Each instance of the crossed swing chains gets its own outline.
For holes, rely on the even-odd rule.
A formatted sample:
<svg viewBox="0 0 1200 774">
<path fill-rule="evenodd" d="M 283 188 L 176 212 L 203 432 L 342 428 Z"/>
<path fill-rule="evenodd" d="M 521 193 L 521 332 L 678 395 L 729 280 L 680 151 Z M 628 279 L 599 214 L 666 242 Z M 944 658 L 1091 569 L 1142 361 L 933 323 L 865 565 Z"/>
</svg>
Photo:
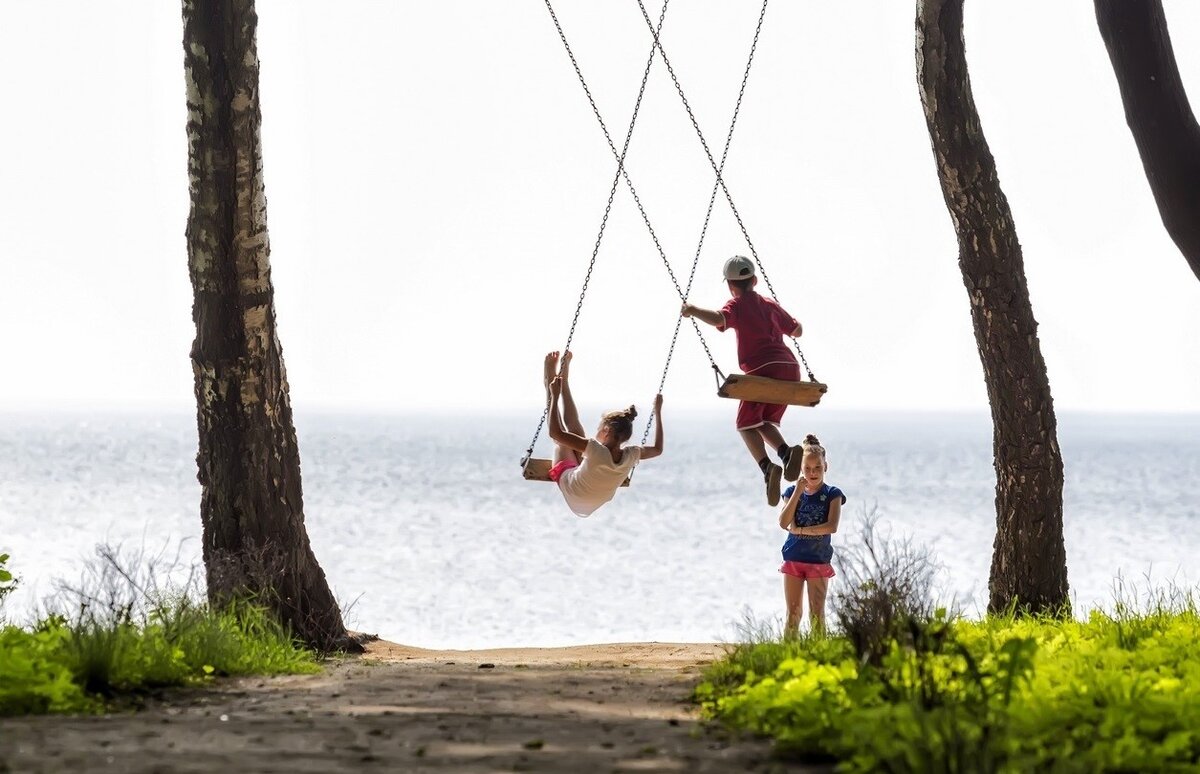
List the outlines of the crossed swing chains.
<svg viewBox="0 0 1200 774">
<path fill-rule="evenodd" d="M 716 175 L 716 184 L 722 190 L 750 251 L 755 264 L 772 297 L 778 299 L 773 286 L 758 255 L 747 229 L 722 175 L 725 155 L 723 153 L 721 165 L 717 164 L 669 59 L 661 44 L 658 33 L 650 22 L 643 0 L 637 0 L 639 8 L 653 35 L 655 47 L 660 53 L 698 138 Z M 796 338 L 791 336 L 792 343 L 798 354 L 810 381 L 816 381 Z M 763 6 L 755 36 L 756 44 L 768 0 L 764 0 Z M 749 62 L 742 86 L 743 92 L 749 68 Z M 751 60 L 755 50 L 751 49 Z M 725 152 L 729 151 L 727 142 Z M 739 92 L 739 108 L 741 99 Z"/>
<path fill-rule="evenodd" d="M 617 189 L 623 178 L 630 192 L 672 283 L 684 303 L 689 296 L 718 190 L 722 190 L 769 291 L 774 297 L 774 290 L 764 270 L 745 226 L 722 176 L 765 16 L 768 0 L 763 2 L 720 161 L 716 161 L 706 141 L 660 40 L 660 34 L 669 2 L 665 0 L 656 26 L 648 15 L 643 0 L 636 0 L 653 37 L 653 43 L 643 74 L 633 112 L 621 151 L 617 150 L 563 30 L 550 0 L 544 1 L 575 72 L 617 164 L 617 168 L 563 352 L 568 349 L 573 338 Z M 716 176 L 698 241 L 686 287 L 682 288 L 665 253 L 624 164 L 655 55 L 661 55 Z M 677 318 L 657 392 L 662 393 L 683 319 L 682 315 Z M 696 321 L 692 319 L 692 325 L 719 383 L 722 375 Z M 549 406 L 548 401 L 529 447 L 521 462 L 523 467 L 532 455 L 534 446 L 548 416 Z M 793 341 L 811 381 L 816 381 L 794 337 Z M 653 410 L 648 419 L 641 443 L 646 444 L 654 419 Z"/>
</svg>

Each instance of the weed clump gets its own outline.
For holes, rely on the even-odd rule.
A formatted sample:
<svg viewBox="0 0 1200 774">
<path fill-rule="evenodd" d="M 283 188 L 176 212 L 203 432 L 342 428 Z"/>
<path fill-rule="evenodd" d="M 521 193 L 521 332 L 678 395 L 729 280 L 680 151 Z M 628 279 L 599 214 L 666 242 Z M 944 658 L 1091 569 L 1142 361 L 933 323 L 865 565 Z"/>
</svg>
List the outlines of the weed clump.
<svg viewBox="0 0 1200 774">
<path fill-rule="evenodd" d="M 873 509 L 862 516 L 862 531 L 857 541 L 849 543 L 838 551 L 838 566 L 842 578 L 835 588 L 835 621 L 843 636 L 850 642 L 861 659 L 878 666 L 894 643 L 911 648 L 922 648 L 928 638 L 924 625 L 934 618 L 936 607 L 933 585 L 938 565 L 931 551 L 926 547 L 914 545 L 910 538 L 897 538 L 878 532 L 878 512 Z"/>
</svg>

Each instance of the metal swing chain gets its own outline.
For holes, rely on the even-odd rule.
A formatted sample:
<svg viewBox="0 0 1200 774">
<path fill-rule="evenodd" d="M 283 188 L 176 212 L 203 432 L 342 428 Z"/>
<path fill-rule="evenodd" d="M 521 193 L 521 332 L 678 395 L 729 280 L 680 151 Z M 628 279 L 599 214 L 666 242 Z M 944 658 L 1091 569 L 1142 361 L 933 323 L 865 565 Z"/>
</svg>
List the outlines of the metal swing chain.
<svg viewBox="0 0 1200 774">
<path fill-rule="evenodd" d="M 727 201 L 750 250 L 755 263 L 761 273 L 771 295 L 777 299 L 774 289 L 759 258 L 755 248 L 726 184 L 722 177 L 722 170 L 717 164 L 690 105 L 683 91 L 679 80 L 661 43 L 658 33 L 651 22 L 642 0 L 636 0 L 654 39 L 656 48 L 661 54 L 663 62 L 667 69 L 717 178 L 717 183 L 723 191 Z M 795 337 L 791 337 L 792 342 L 811 381 L 815 382 L 816 380 Z"/>
<path fill-rule="evenodd" d="M 642 102 L 652 64 L 658 50 L 658 46 L 652 46 L 642 77 L 638 94 L 621 152 L 617 156 L 618 170 L 614 177 L 592 253 L 574 313 L 563 352 L 569 350 L 580 317 L 586 294 L 594 268 L 624 166 L 624 159 L 629 147 Z M 528 448 L 520 463 L 523 468 L 532 456 L 537 441 L 548 417 L 550 402 L 548 398 L 544 409 Z M 565 35 L 549 0 L 545 1 L 559 35 L 565 46 L 573 66 L 582 83 L 583 78 L 578 64 L 566 40 Z M 670 0 L 664 0 L 655 34 L 656 41 L 661 29 Z M 584 81 L 584 87 L 596 116 L 600 119 L 599 111 Z"/>
<path fill-rule="evenodd" d="M 630 192 L 674 287 L 681 300 L 686 301 L 686 297 L 644 208 L 636 188 L 633 184 L 623 164 L 623 156 L 618 152 L 584 77 L 577 64 L 575 70 L 611 152 L 620 164 L 619 172 Z M 714 358 L 700 330 L 698 323 L 692 320 L 694 329 L 713 369 L 719 371 Z M 559 26 L 560 37 L 573 64 L 577 63 L 565 36 Z M 661 52 L 661 46 L 655 43 L 654 49 Z M 549 9 L 551 0 L 545 0 Z"/>
<path fill-rule="evenodd" d="M 756 51 L 769 0 L 763 0 L 762 6 L 749 53 L 723 149 L 718 170 L 718 179 L 725 166 Z M 714 206 L 719 183 L 714 182 L 700 234 L 690 273 L 684 291 L 684 304 L 690 294 Z M 677 318 L 657 392 L 659 395 L 663 391 L 684 316 L 681 315 Z M 643 446 L 647 443 L 655 415 L 652 409 L 646 425 L 641 442 Z M 720 388 L 720 371 L 714 363 L 713 367 Z"/>
</svg>

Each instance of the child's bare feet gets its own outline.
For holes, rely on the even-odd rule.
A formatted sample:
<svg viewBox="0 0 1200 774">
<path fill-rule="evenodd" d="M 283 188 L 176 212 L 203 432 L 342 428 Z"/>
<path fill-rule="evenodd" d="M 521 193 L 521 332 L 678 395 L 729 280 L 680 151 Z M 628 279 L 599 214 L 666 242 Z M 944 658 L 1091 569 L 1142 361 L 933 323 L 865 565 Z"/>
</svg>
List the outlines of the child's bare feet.
<svg viewBox="0 0 1200 774">
<path fill-rule="evenodd" d="M 573 353 L 568 350 L 563 353 L 561 360 L 560 373 L 564 380 L 568 379 L 569 375 L 569 369 L 571 361 L 573 357 Z"/>
<path fill-rule="evenodd" d="M 545 356 L 544 365 L 544 385 L 548 388 L 551 382 L 557 375 L 559 355 L 558 351 L 552 351 Z"/>
</svg>

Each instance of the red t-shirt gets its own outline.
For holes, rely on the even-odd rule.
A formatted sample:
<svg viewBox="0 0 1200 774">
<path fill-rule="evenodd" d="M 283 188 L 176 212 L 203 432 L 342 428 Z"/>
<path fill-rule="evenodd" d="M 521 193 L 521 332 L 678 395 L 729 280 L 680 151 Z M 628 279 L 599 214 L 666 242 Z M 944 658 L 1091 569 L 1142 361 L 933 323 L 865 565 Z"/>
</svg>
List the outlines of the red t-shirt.
<svg viewBox="0 0 1200 774">
<path fill-rule="evenodd" d="M 725 326 L 718 326 L 718 330 L 732 329 L 736 330 L 739 365 L 745 373 L 749 373 L 769 363 L 780 362 L 797 363 L 796 358 L 784 342 L 783 337 L 791 334 L 797 328 L 798 322 L 773 300 L 762 296 L 751 290 L 729 300 L 721 310 L 725 319 Z"/>
</svg>

